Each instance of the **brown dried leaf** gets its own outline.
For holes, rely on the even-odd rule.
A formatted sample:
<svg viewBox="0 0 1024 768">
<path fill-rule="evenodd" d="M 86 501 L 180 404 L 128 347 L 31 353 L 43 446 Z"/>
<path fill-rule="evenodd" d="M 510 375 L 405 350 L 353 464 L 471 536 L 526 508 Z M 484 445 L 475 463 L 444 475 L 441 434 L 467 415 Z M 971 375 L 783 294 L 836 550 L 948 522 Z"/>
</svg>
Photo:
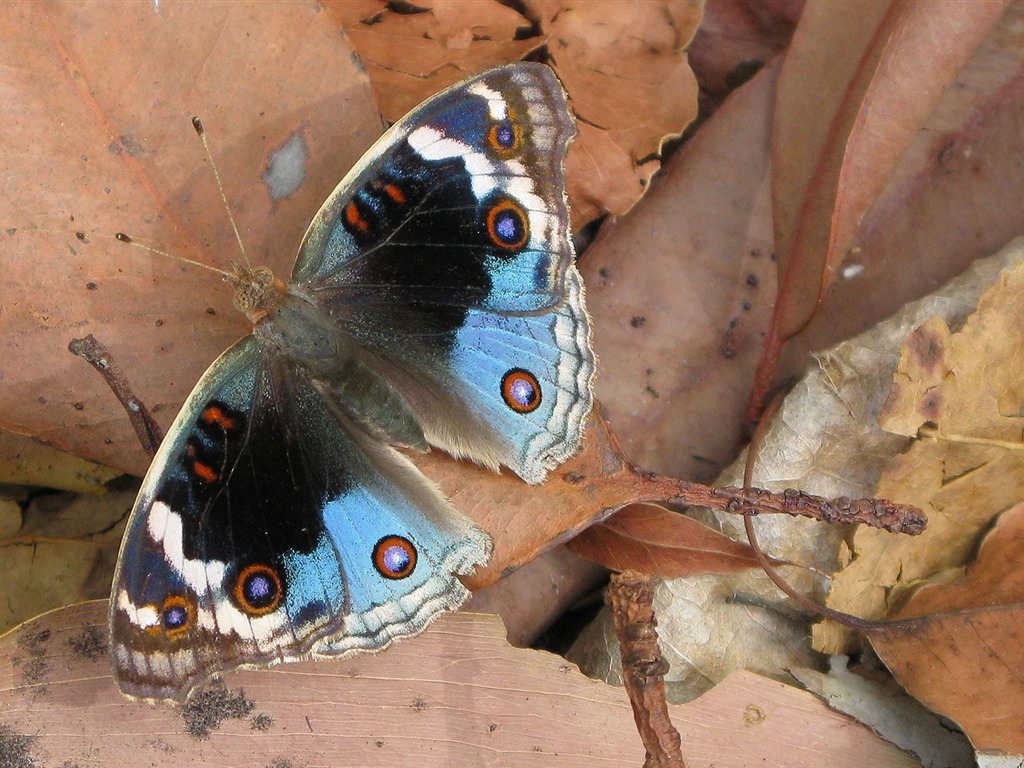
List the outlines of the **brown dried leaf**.
<svg viewBox="0 0 1024 768">
<path fill-rule="evenodd" d="M 401 8 L 381 2 L 352 2 L 348 0 L 326 0 L 323 4 L 338 25 L 342 27 L 370 77 L 383 116 L 392 123 L 429 96 L 479 71 L 520 59 L 544 43 L 536 33 L 519 36 L 532 27 L 532 19 L 499 0 L 430 0 Z"/>
<path fill-rule="evenodd" d="M 27 437 L 0 430 L 0 484 L 42 487 L 88 493 L 102 492 L 106 483 L 122 473 L 41 444 Z"/>
<path fill-rule="evenodd" d="M 964 328 L 954 335 L 942 320 L 933 320 L 916 330 L 904 346 L 889 398 L 880 419 L 880 425 L 888 430 L 914 437 L 927 423 L 927 435 L 933 439 L 1000 446 L 1008 450 L 1019 449 L 1024 427 L 1021 405 L 1024 401 L 1024 387 L 1020 375 L 1024 354 L 1019 341 L 1024 325 L 1024 267 L 1001 276 L 1000 283 L 986 294 Z"/>
<path fill-rule="evenodd" d="M 135 495 L 134 489 L 111 491 L 103 495 L 45 494 L 34 498 L 18 521 L 17 527 L 0 526 L 0 620 L 0 633 L 43 612 L 81 601 L 109 595 L 113 567 L 126 520 Z"/>
<path fill-rule="evenodd" d="M 825 291 L 839 276 L 839 266 L 862 235 L 865 216 L 886 186 L 908 182 L 895 169 L 915 139 L 927 130 L 950 85 L 956 81 L 963 67 L 975 57 L 1008 3 L 1000 1 L 971 4 L 871 0 L 853 5 L 807 2 L 780 76 L 773 135 L 775 240 L 781 263 L 780 301 L 759 372 L 756 397 L 762 397 L 777 359 L 778 345 L 806 326 Z M 924 73 L 919 66 L 922 59 L 931 63 Z"/>
<path fill-rule="evenodd" d="M 775 240 L 784 277 L 779 315 L 780 334 L 786 338 L 805 326 L 819 299 L 836 274 L 836 266 L 848 253 L 858 224 L 892 174 L 897 160 L 934 110 L 946 84 L 952 80 L 1003 11 L 1005 2 L 985 2 L 965 6 L 955 3 L 893 3 L 888 0 L 871 0 L 848 6 L 813 1 L 806 4 L 780 76 L 773 141 L 774 159 Z M 930 62 L 926 73 L 919 67 L 922 60 Z"/>
<path fill-rule="evenodd" d="M 110 466 L 140 474 L 149 465 L 120 407 L 96 372 L 66 351 L 69 340 L 92 332 L 112 350 L 143 401 L 153 407 L 165 427 L 206 366 L 247 329 L 243 318 L 231 308 L 230 292 L 216 276 L 162 257 L 145 254 L 114 241 L 118 230 L 173 252 L 224 268 L 238 252 L 213 178 L 188 119 L 193 113 L 202 115 L 226 189 L 253 260 L 286 275 L 309 216 L 381 130 L 366 81 L 333 24 L 311 5 L 248 3 L 198 5 L 166 1 L 156 11 L 147 3 L 3 4 L 0 10 L 1 61 L 9 76 L 0 79 L 0 99 L 8 106 L 7 126 L 0 136 L 0 170 L 6 183 L 0 196 L 6 273 L 0 293 L 4 331 L 0 336 L 0 353 L 6 376 L 0 394 L 1 425 Z M 273 162 L 292 158 L 297 176 L 291 185 L 272 176 Z"/>
<path fill-rule="evenodd" d="M 1024 691 L 1019 672 L 1024 664 L 1024 605 L 1018 604 L 946 614 L 902 622 L 895 626 L 870 630 L 869 634 L 873 646 L 899 681 L 928 707 L 953 719 L 967 733 L 976 749 L 1005 751 L 1017 755 L 1024 753 L 1024 721 L 1021 717 L 1019 704 Z"/>
<path fill-rule="evenodd" d="M 580 224 L 603 212 L 623 214 L 641 197 L 652 175 L 661 167 L 655 158 L 666 138 L 681 134 L 697 112 L 697 84 L 684 52 L 702 17 L 702 3 L 673 0 L 640 3 L 604 2 L 573 3 L 556 0 L 538 0 L 541 22 L 557 72 L 565 85 L 580 123 L 599 129 L 608 140 L 600 154 L 586 143 L 588 132 L 581 132 L 580 152 L 570 153 L 573 171 L 584 169 L 574 155 L 588 152 L 587 172 L 570 174 L 570 195 Z M 585 185 L 586 194 L 576 187 Z"/>
<path fill-rule="evenodd" d="M 846 258 L 825 301 L 799 345 L 817 349 L 860 332 L 910 300 L 935 290 L 978 258 L 993 253 L 1024 230 L 1024 210 L 1013 202 L 1024 194 L 1024 179 L 1014 168 L 1018 155 L 1024 49 L 1019 44 L 1018 32 L 1024 10 L 1018 4 L 992 4 L 984 2 L 967 4 L 919 2 L 906 23 L 920 24 L 920 30 L 903 29 L 901 37 L 888 43 L 884 56 L 891 56 L 892 69 L 882 69 L 875 75 L 851 137 L 847 163 L 864 177 L 848 179 L 853 195 L 848 201 L 842 180 L 836 214 L 854 225 L 849 241 L 828 245 L 838 261 Z M 907 143 L 904 101 L 919 116 L 927 98 L 935 102 Z M 876 160 L 892 161 L 891 144 L 906 146 L 888 172 Z M 979 40 L 980 26 L 995 18 L 987 34 Z M 866 196 L 874 195 L 867 209 L 857 213 Z M 877 188 L 879 174 L 886 182 L 878 193 L 864 191 Z M 936 61 L 936 67 L 920 68 L 921 60 Z M 822 21 L 842 24 L 837 13 Z M 903 37 L 908 42 L 905 54 L 900 49 Z M 884 147 L 878 158 L 872 146 Z"/>
<path fill-rule="evenodd" d="M 751 82 L 738 90 L 671 160 L 642 205 L 617 221 L 608 222 L 582 260 L 589 307 L 595 319 L 595 348 L 601 363 L 596 390 L 629 456 L 643 467 L 679 477 L 709 480 L 733 459 L 740 443 L 742 414 L 772 308 L 776 266 L 771 260 L 771 207 L 768 184 L 769 160 L 767 152 L 776 67 L 767 67 Z"/>
<path fill-rule="evenodd" d="M 425 633 L 375 656 L 359 655 L 343 661 L 291 664 L 258 671 L 237 671 L 224 675 L 226 689 L 205 697 L 188 711 L 125 701 L 117 692 L 110 675 L 103 633 L 107 603 L 93 602 L 51 613 L 0 637 L 0 754 L 20 745 L 26 758 L 56 764 L 86 764 L 100 768 L 167 759 L 203 766 L 268 765 L 314 765 L 333 764 L 439 767 L 487 764 L 500 754 L 502 766 L 640 765 L 645 756 L 623 691 L 588 679 L 562 659 L 549 653 L 510 648 L 500 623 L 490 616 L 463 614 L 443 617 Z M 688 768 L 739 768 L 762 763 L 807 768 L 828 764 L 834 768 L 911 768 L 916 764 L 910 757 L 805 692 L 749 673 L 735 675 L 701 699 L 669 709 L 682 734 Z"/>
<path fill-rule="evenodd" d="M 906 689 L 933 710 L 953 720 L 964 729 L 976 749 L 1024 754 L 1024 727 L 1019 704 L 1024 693 L 1020 670 L 1024 664 L 1024 635 L 1020 629 L 1024 615 L 1024 572 L 1014 567 L 1024 550 L 1024 503 L 1005 512 L 981 545 L 976 562 L 969 566 L 965 577 L 954 583 L 927 585 L 914 594 L 897 618 L 921 617 L 868 632 L 876 651 Z"/>
<path fill-rule="evenodd" d="M 967 568 L 965 577 L 949 584 L 929 584 L 916 591 L 901 611 L 897 614 L 898 618 L 931 616 L 937 614 L 983 607 L 1024 603 L 1024 569 L 1015 566 L 1024 551 L 1024 503 L 1015 506 L 1000 515 L 995 526 L 985 537 L 979 549 L 976 561 Z M 1000 643 L 1000 638 L 988 637 L 987 642 Z"/>
<path fill-rule="evenodd" d="M 664 139 L 681 133 L 695 115 L 697 88 L 684 51 L 700 20 L 701 4 L 682 0 L 661 0 L 636 4 L 609 1 L 569 4 L 552 0 L 530 0 L 520 12 L 505 3 L 470 0 L 434 0 L 399 10 L 376 3 L 327 2 L 327 6 L 347 34 L 368 69 L 383 115 L 394 121 L 425 98 L 475 72 L 518 59 L 546 45 L 580 122 L 579 136 L 570 151 L 568 163 L 569 191 L 576 227 L 604 213 L 625 213 L 643 194 L 648 181 L 661 165 L 655 158 Z"/>
<path fill-rule="evenodd" d="M 766 63 L 787 47 L 804 6 L 804 0 L 706 0 L 704 7 L 704 17 L 687 51 L 688 57 L 700 85 L 702 112 L 713 113 L 724 98 L 754 75 Z"/>
<path fill-rule="evenodd" d="M 1018 380 L 1022 353 L 1017 342 L 1024 330 L 1024 268 L 1019 266 L 1003 274 L 997 285 L 987 291 L 960 331 L 952 335 L 944 321 L 933 318 L 910 334 L 903 348 L 890 395 L 879 421 L 881 427 L 912 436 L 927 421 L 935 426 L 896 460 L 884 475 L 876 493 L 920 506 L 929 517 L 928 530 L 912 542 L 902 537 L 880 537 L 865 529 L 857 531 L 843 561 L 847 566 L 833 578 L 829 606 L 867 618 L 881 618 L 900 608 L 912 589 L 954 568 L 961 568 L 971 559 L 978 537 L 996 515 L 1024 498 L 1024 459 L 1019 448 L 1023 417 L 1019 415 L 1024 396 Z M 815 628 L 816 648 L 836 653 L 850 642 L 849 633 L 829 624 Z"/>
<path fill-rule="evenodd" d="M 678 578 L 707 573 L 732 573 L 759 566 L 748 544 L 738 542 L 686 516 L 655 504 L 641 503 L 623 508 L 606 521 L 585 530 L 569 543 L 569 548 L 577 554 L 618 571 L 630 570 L 665 578 Z"/>
</svg>

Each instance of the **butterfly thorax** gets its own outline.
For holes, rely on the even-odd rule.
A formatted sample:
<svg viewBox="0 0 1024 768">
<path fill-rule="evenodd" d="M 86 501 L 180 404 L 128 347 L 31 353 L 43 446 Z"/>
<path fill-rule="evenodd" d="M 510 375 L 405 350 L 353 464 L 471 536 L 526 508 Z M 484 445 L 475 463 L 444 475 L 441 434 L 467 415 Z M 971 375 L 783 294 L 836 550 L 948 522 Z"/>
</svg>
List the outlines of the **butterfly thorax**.
<svg viewBox="0 0 1024 768">
<path fill-rule="evenodd" d="M 421 427 L 405 399 L 371 364 L 372 355 L 358 345 L 299 283 L 284 283 L 265 267 L 249 268 L 234 263 L 230 280 L 234 289 L 233 305 L 253 323 L 253 335 L 268 357 L 302 375 L 338 413 L 358 424 L 371 435 L 390 443 L 425 450 L 427 446 Z"/>
<path fill-rule="evenodd" d="M 234 290 L 233 305 L 248 318 L 254 327 L 265 320 L 281 302 L 287 293 L 287 287 L 284 282 L 275 277 L 268 267 L 250 267 L 233 263 L 231 272 L 227 278 Z"/>
</svg>

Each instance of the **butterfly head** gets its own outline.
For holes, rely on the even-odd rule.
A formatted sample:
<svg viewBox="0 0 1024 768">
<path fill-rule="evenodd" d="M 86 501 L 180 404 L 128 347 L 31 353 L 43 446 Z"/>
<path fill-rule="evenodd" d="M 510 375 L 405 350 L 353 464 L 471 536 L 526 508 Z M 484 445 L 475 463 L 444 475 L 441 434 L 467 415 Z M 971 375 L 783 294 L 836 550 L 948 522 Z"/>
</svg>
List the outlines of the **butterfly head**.
<svg viewBox="0 0 1024 768">
<path fill-rule="evenodd" d="M 285 283 L 274 276 L 270 269 L 265 267 L 250 267 L 233 262 L 231 271 L 226 278 L 233 288 L 233 305 L 255 325 L 266 318 L 281 301 L 287 291 Z"/>
</svg>

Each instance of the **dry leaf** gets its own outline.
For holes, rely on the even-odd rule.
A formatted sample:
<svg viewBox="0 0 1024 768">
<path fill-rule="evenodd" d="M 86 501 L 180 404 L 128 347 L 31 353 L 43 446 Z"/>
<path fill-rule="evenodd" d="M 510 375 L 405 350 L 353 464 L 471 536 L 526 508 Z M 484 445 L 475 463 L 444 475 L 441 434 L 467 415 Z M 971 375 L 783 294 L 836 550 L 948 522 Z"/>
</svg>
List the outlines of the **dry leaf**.
<svg viewBox="0 0 1024 768">
<path fill-rule="evenodd" d="M 88 493 L 103 492 L 105 484 L 122 473 L 41 444 L 27 437 L 0 430 L 0 484 L 41 487 Z"/>
<path fill-rule="evenodd" d="M 919 30 L 903 28 L 900 37 L 886 41 L 882 61 L 891 64 L 874 75 L 848 146 L 840 139 L 836 148 L 857 178 L 841 178 L 837 214 L 843 221 L 835 236 L 849 231 L 849 238 L 828 246 L 836 259 L 837 278 L 799 345 L 815 349 L 860 332 L 906 303 L 938 288 L 978 258 L 995 252 L 1024 231 L 1024 210 L 1013 202 L 1024 194 L 1024 177 L 1013 168 L 1019 155 L 1019 118 L 1024 90 L 1019 89 L 1024 53 L 1017 37 L 1024 9 L 1019 3 L 936 3 L 928 1 L 893 5 L 891 13 L 906 13 Z M 921 117 L 924 104 L 931 98 L 935 104 L 907 140 L 907 115 Z M 822 25 L 843 25 L 844 19 L 827 8 L 816 16 Z M 889 171 L 884 166 L 893 162 L 892 147 L 906 145 Z M 826 47 L 828 65 L 818 70 L 823 76 L 836 56 Z M 787 162 L 792 162 L 799 148 L 790 144 Z M 986 36 L 977 38 L 983 26 L 995 19 Z M 811 44 L 825 33 L 810 31 Z M 858 214 L 866 194 L 869 208 Z M 822 93 L 822 86 L 810 85 L 812 92 Z M 884 186 L 876 193 L 879 178 L 884 177 Z"/>
<path fill-rule="evenodd" d="M 644 501 L 699 505 L 734 511 L 723 516 L 737 518 L 736 510 L 750 508 L 770 518 L 786 516 L 774 513 L 794 512 L 785 495 L 761 496 L 759 492 L 745 493 L 739 488 L 712 488 L 640 471 L 625 460 L 601 415 L 595 411 L 587 419 L 583 451 L 550 473 L 544 484 L 528 485 L 509 472 L 497 474 L 468 462 L 458 461 L 440 451 L 414 456 L 418 467 L 449 497 L 455 507 L 475 520 L 495 540 L 491 561 L 464 580 L 474 590 L 491 584 L 509 570 L 527 562 L 555 544 L 567 540 L 626 505 Z"/>
<path fill-rule="evenodd" d="M 995 516 L 1024 498 L 1024 467 L 1020 449 L 1021 424 L 1018 373 L 1021 363 L 1018 339 L 1024 324 L 1021 293 L 1024 288 L 1024 266 L 1004 273 L 997 284 L 983 295 L 976 311 L 957 333 L 951 333 L 946 319 L 931 318 L 908 335 L 879 425 L 899 433 L 914 435 L 926 421 L 936 426 L 887 469 L 877 493 L 920 506 L 929 517 L 928 530 L 912 544 L 895 537 L 878 537 L 866 530 L 858 530 L 844 559 L 845 569 L 834 577 L 828 605 L 867 618 L 881 618 L 900 608 L 912 589 L 955 568 L 962 568 L 972 557 L 978 537 Z M 828 624 L 816 630 L 816 646 L 831 652 L 848 647 L 849 633 Z"/>
<path fill-rule="evenodd" d="M 27 760 L 107 767 L 168 758 L 200 765 L 375 765 L 427 767 L 500 763 L 504 766 L 617 766 L 642 764 L 644 754 L 624 692 L 587 679 L 557 655 L 509 647 L 500 623 L 492 617 L 464 614 L 444 617 L 423 634 L 376 656 L 359 655 L 343 661 L 291 664 L 258 671 L 238 671 L 224 675 L 225 688 L 204 696 L 188 711 L 124 701 L 111 680 L 102 629 L 107 603 L 94 602 L 51 613 L 0 638 L 0 754 L 13 755 L 16 747 Z M 692 705 L 672 707 L 672 716 L 682 732 L 688 768 L 744 768 L 753 764 L 813 768 L 827 763 L 835 768 L 911 768 L 917 763 L 866 729 L 831 711 L 807 692 L 742 673 Z"/>
<path fill-rule="evenodd" d="M 893 182 L 898 161 L 941 104 L 945 86 L 953 82 L 989 34 L 1008 4 L 1006 0 L 969 4 L 871 0 L 846 6 L 813 0 L 806 4 L 780 74 L 773 129 L 773 187 L 775 246 L 780 258 L 780 294 L 759 370 L 754 399 L 759 403 L 766 394 L 782 342 L 806 327 L 827 288 L 839 277 L 839 267 L 860 235 L 866 213 L 875 204 L 884 187 Z M 930 61 L 926 73 L 920 69 L 921 60 Z"/>
<path fill-rule="evenodd" d="M 738 542 L 690 518 L 657 505 L 648 503 L 631 505 L 619 511 L 605 522 L 589 527 L 574 538 L 568 545 L 573 552 L 616 571 L 630 570 L 665 578 L 676 578 L 709 573 L 733 573 L 759 566 L 749 545 Z"/>
<path fill-rule="evenodd" d="M 628 455 L 641 466 L 670 475 L 705 481 L 713 479 L 738 451 L 743 410 L 771 309 L 775 275 L 771 254 L 767 153 L 756 148 L 766 147 L 775 70 L 770 67 L 732 97 L 671 160 L 644 204 L 604 229 L 582 260 L 590 310 L 595 318 L 595 347 L 600 363 L 596 390 Z"/>
<path fill-rule="evenodd" d="M 974 563 L 967 568 L 966 576 L 954 583 L 926 585 L 915 593 L 895 618 L 921 618 L 872 631 L 868 634 L 878 654 L 905 688 L 932 709 L 956 722 L 967 734 L 976 749 L 1024 755 L 1024 724 L 1019 705 L 1024 689 L 1019 675 L 1024 659 L 1021 625 L 1024 618 L 1024 573 L 1015 566 L 1024 550 L 1024 504 L 1018 504 L 1001 515 L 994 529 L 985 537 Z"/>
<path fill-rule="evenodd" d="M 997 279 L 1000 270 L 1024 260 L 1024 241 L 1017 242 L 997 256 L 977 262 L 967 274 L 864 334 L 816 356 L 816 367 L 790 391 L 765 433 L 757 459 L 754 482 L 768 487 L 791 486 L 833 497 L 877 495 L 913 503 L 920 497 L 910 488 L 894 483 L 878 487 L 883 471 L 908 444 L 908 438 L 883 431 L 877 424 L 898 360 L 899 346 L 912 330 L 933 315 L 941 315 L 951 324 L 961 324 L 986 288 Z M 803 617 L 764 575 L 753 571 L 729 576 L 706 576 L 668 581 L 658 590 L 656 604 L 664 651 L 672 667 L 668 680 L 676 681 L 671 691 L 682 700 L 692 698 L 740 667 L 777 675 L 794 666 L 815 667 L 821 660 L 807 644 L 809 617 Z M 781 568 L 788 581 L 810 598 L 824 601 L 829 582 L 821 576 L 837 569 L 846 534 L 838 527 L 762 515 L 755 521 L 760 543 L 770 555 L 800 565 Z M 586 630 L 570 656 L 586 673 L 612 680 L 619 679 L 618 648 L 606 616 Z M 742 521 L 731 515 L 703 515 L 698 518 L 736 539 L 743 538 Z M 887 547 L 906 547 L 921 539 L 880 533 L 880 541 Z M 746 458 L 740 457 L 735 468 L 718 480 L 723 484 L 740 482 Z M 832 631 L 831 624 L 815 627 L 815 638 Z M 942 483 L 932 469 L 921 482 Z M 889 565 L 883 558 L 874 567 Z"/>
<path fill-rule="evenodd" d="M 983 539 L 975 562 L 968 566 L 965 577 L 953 583 L 925 585 L 914 593 L 897 617 L 924 617 L 954 611 L 966 610 L 974 608 L 1024 603 L 1024 570 L 1014 567 L 1024 551 L 1024 504 L 1018 504 L 1000 515 L 994 527 Z M 998 643 L 1002 641 L 996 637 L 987 637 L 986 642 Z"/>
<path fill-rule="evenodd" d="M 569 151 L 570 197 L 579 224 L 605 212 L 623 214 L 640 198 L 660 163 L 657 159 L 664 139 L 681 134 L 697 113 L 697 84 L 684 52 L 702 17 L 702 3 L 697 1 L 659 0 L 654 2 L 626 3 L 610 0 L 582 3 L 536 0 L 541 22 L 555 67 L 570 96 L 571 105 L 581 125 L 579 149 Z M 605 142 L 597 146 L 598 130 Z"/>
<path fill-rule="evenodd" d="M 370 77 L 382 115 L 393 123 L 426 98 L 467 77 L 488 68 L 520 59 L 544 43 L 530 16 L 497 0 L 429 0 L 403 6 L 375 1 L 327 0 L 323 4 L 336 23 L 342 27 Z"/>
<path fill-rule="evenodd" d="M 964 734 L 949 727 L 949 722 L 906 694 L 887 677 L 881 678 L 880 669 L 874 676 L 871 670 L 847 670 L 848 656 L 830 656 L 828 673 L 823 673 L 810 669 L 793 668 L 788 671 L 805 687 L 822 697 L 833 709 L 846 714 L 869 727 L 888 741 L 917 756 L 925 768 L 975 768 L 974 752 Z"/>
<path fill-rule="evenodd" d="M 47 494 L 36 496 L 27 507 L 16 528 L 0 526 L 0 615 L 0 633 L 43 612 L 81 601 L 109 595 L 114 564 L 127 516 L 135 497 L 135 488 L 110 492 L 104 495 Z"/>
<path fill-rule="evenodd" d="M 700 85 L 702 112 L 713 113 L 721 102 L 787 46 L 803 9 L 804 0 L 709 0 L 705 2 L 704 15 L 698 30 L 687 50 L 689 60 Z"/>
<path fill-rule="evenodd" d="M 311 4 L 233 3 L 198 5 L 167 0 L 157 5 L 141 2 L 6 3 L 0 6 L 0 35 L 9 42 L 0 53 L 6 76 L 0 79 L 0 97 L 7 106 L 7 127 L 0 137 L 0 170 L 6 182 L 0 201 L 7 272 L 0 293 L 0 354 L 6 373 L 0 395 L 0 424 L 112 467 L 140 474 L 149 465 L 120 407 L 98 375 L 66 350 L 70 340 L 91 332 L 111 349 L 140 395 L 166 426 L 206 366 L 248 328 L 231 306 L 230 290 L 213 274 L 124 246 L 113 239 L 118 230 L 181 255 L 223 267 L 239 254 L 216 185 L 189 120 L 194 113 L 203 117 L 224 184 L 252 259 L 286 275 L 308 218 L 382 128 L 364 76 L 332 22 Z M 281 159 L 297 159 L 291 183 L 273 174 Z"/>
<path fill-rule="evenodd" d="M 928 707 L 953 719 L 968 734 L 976 750 L 998 750 L 1017 755 L 1024 754 L 1024 725 L 1019 706 L 1024 689 L 1019 672 L 1024 664 L 1024 633 L 1021 629 L 1024 605 L 1019 604 L 944 614 L 904 622 L 892 627 L 873 629 L 870 634 L 872 644 L 900 682 Z"/>
</svg>

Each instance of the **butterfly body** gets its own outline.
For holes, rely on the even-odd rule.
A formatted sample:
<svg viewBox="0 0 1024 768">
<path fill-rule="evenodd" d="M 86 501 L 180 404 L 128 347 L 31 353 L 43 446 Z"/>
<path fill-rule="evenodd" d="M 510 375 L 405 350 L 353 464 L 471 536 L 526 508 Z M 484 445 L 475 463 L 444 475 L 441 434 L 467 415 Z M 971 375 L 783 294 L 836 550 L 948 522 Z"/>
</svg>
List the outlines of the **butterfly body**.
<svg viewBox="0 0 1024 768">
<path fill-rule="evenodd" d="M 253 321 L 253 332 L 222 355 L 202 377 L 173 425 L 144 482 L 122 545 L 109 613 L 115 677 L 124 692 L 140 698 L 182 700 L 209 675 L 235 667 L 384 648 L 395 638 L 418 633 L 442 610 L 456 608 L 468 594 L 453 574 L 466 573 L 489 558 L 491 539 L 457 511 L 395 446 L 427 450 L 430 445 L 497 470 L 504 465 L 532 483 L 577 450 L 592 397 L 593 356 L 580 276 L 574 267 L 561 164 L 574 127 L 560 86 L 548 67 L 524 63 L 492 70 L 436 95 L 393 126 L 339 185 L 312 220 L 288 283 L 265 270 L 234 267 L 235 305 Z"/>
</svg>

